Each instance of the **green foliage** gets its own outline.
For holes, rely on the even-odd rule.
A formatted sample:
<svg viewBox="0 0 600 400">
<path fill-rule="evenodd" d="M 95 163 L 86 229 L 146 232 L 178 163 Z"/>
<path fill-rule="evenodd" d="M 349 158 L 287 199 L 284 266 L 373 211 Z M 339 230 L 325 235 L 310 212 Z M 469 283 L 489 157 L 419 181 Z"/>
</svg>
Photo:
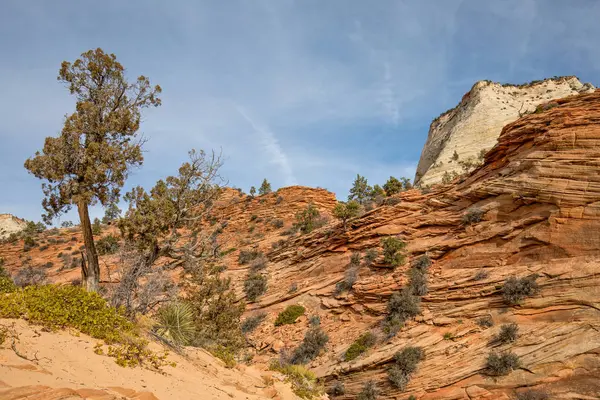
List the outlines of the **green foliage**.
<svg viewBox="0 0 600 400">
<path fill-rule="evenodd" d="M 62 221 L 61 223 L 61 227 L 66 228 L 73 227 L 74 225 L 72 221 Z"/>
<path fill-rule="evenodd" d="M 235 351 L 231 348 L 222 345 L 218 345 L 210 349 L 211 354 L 224 362 L 227 368 L 233 368 L 237 364 L 235 358 Z"/>
<path fill-rule="evenodd" d="M 349 361 L 356 358 L 366 351 L 371 347 L 375 345 L 377 339 L 375 335 L 370 332 L 366 332 L 357 339 L 346 351 L 344 355 L 345 361 Z"/>
<path fill-rule="evenodd" d="M 100 235 L 102 232 L 102 228 L 100 219 L 96 218 L 95 218 L 92 225 L 92 231 L 93 235 Z"/>
<path fill-rule="evenodd" d="M 99 255 L 107 255 L 116 253 L 119 249 L 119 238 L 111 234 L 103 237 L 96 242 L 96 250 Z"/>
<path fill-rule="evenodd" d="M 369 249 L 365 252 L 364 259 L 363 257 L 366 266 L 371 266 L 377 258 L 379 255 L 377 249 L 372 248 L 374 249 Z"/>
<path fill-rule="evenodd" d="M 373 381 L 369 381 L 367 382 L 366 382 L 362 389 L 359 393 L 356 398 L 358 400 L 376 400 L 378 397 L 379 391 L 375 382 Z"/>
<path fill-rule="evenodd" d="M 481 269 L 474 275 L 473 279 L 477 281 L 481 280 L 486 279 L 489 275 L 488 271 Z"/>
<path fill-rule="evenodd" d="M 25 253 L 26 252 L 30 250 L 37 245 L 37 244 L 33 237 L 28 235 L 26 236 L 24 236 L 24 245 L 23 249 Z"/>
<path fill-rule="evenodd" d="M 444 337 L 443 335 L 444 340 L 452 340 L 454 337 L 453 333 L 449 332 L 444 333 Z"/>
<path fill-rule="evenodd" d="M 352 187 L 349 192 L 348 201 L 355 200 L 360 204 L 363 205 L 367 203 L 371 198 L 373 189 L 369 186 L 366 178 L 357 174 Z"/>
<path fill-rule="evenodd" d="M 267 266 L 267 260 L 265 256 L 261 253 L 259 256 L 251 261 L 249 266 L 250 270 L 250 272 L 255 273 L 266 268 Z"/>
<path fill-rule="evenodd" d="M 420 361 L 423 360 L 425 355 L 423 349 L 419 347 L 407 347 L 398 352 L 394 355 L 395 363 L 388 371 L 388 378 L 392 383 L 395 386 L 403 391 L 410 380 L 412 374 L 415 372 Z"/>
<path fill-rule="evenodd" d="M 312 399 L 320 397 L 324 391 L 317 381 L 316 375 L 305 367 L 301 365 L 287 364 L 283 364 L 279 362 L 274 362 L 270 364 L 270 369 L 277 371 L 286 376 L 286 381 L 291 384 L 293 392 L 298 396 L 304 399 Z"/>
<path fill-rule="evenodd" d="M 344 229 L 346 229 L 347 221 L 358 216 L 360 212 L 360 204 L 355 201 L 348 201 L 347 203 L 339 202 L 336 205 L 333 211 L 333 216 L 338 219 L 342 221 Z"/>
<path fill-rule="evenodd" d="M 244 291 L 248 300 L 251 302 L 255 302 L 257 299 L 259 297 L 265 293 L 267 289 L 267 279 L 265 276 L 258 273 L 253 273 L 251 272 L 246 278 L 244 282 Z"/>
<path fill-rule="evenodd" d="M 406 245 L 406 243 L 399 239 L 392 236 L 390 236 L 382 240 L 383 252 L 384 258 L 384 262 L 394 267 L 404 264 L 405 260 L 405 256 L 404 252 Z"/>
<path fill-rule="evenodd" d="M 427 276 L 426 272 L 424 270 L 416 268 L 411 268 L 410 272 L 409 287 L 412 293 L 417 296 L 422 296 L 426 295 L 428 291 Z"/>
<path fill-rule="evenodd" d="M 425 254 L 418 258 L 414 264 L 414 268 L 425 271 L 431 266 L 431 261 L 430 257 L 426 254 Z"/>
<path fill-rule="evenodd" d="M 274 228 L 279 229 L 283 227 L 284 225 L 284 221 L 281 219 L 276 219 L 272 221 L 271 224 Z"/>
<path fill-rule="evenodd" d="M 36 223 L 32 221 L 28 221 L 25 227 L 22 231 L 24 235 L 30 235 L 34 236 L 45 231 L 46 230 L 46 226 L 44 223 L 40 222 Z"/>
<path fill-rule="evenodd" d="M 388 334 L 393 336 L 404 323 L 407 320 L 414 317 L 420 313 L 420 299 L 418 296 L 414 296 L 409 288 L 406 288 L 399 292 L 395 292 L 390 298 L 387 307 L 387 314 L 385 327 Z"/>
<path fill-rule="evenodd" d="M 329 396 L 340 396 L 345 394 L 345 386 L 342 381 L 337 380 L 339 381 L 335 381 L 328 392 Z"/>
<path fill-rule="evenodd" d="M 109 224 L 113 222 L 114 220 L 118 219 L 121 213 L 121 211 L 118 207 L 116 203 L 113 202 L 108 205 L 105 210 L 105 214 L 102 219 L 102 223 L 105 224 Z"/>
<path fill-rule="evenodd" d="M 321 324 L 321 320 L 319 315 L 312 315 L 309 319 L 309 325 L 312 327 L 318 326 Z"/>
<path fill-rule="evenodd" d="M 243 321 L 241 325 L 241 329 L 242 333 L 247 334 L 252 332 L 263 322 L 266 317 L 266 313 L 262 312 L 261 312 L 254 315 L 248 317 Z"/>
<path fill-rule="evenodd" d="M 325 225 L 326 221 L 322 218 L 321 219 L 320 213 L 316 207 L 311 203 L 307 207 L 307 208 L 299 212 L 295 215 L 296 221 L 294 225 L 295 229 L 299 231 L 304 234 L 312 232 L 313 230 Z"/>
<path fill-rule="evenodd" d="M 261 196 L 272 192 L 271 184 L 265 178 L 262 183 L 258 191 L 258 194 Z"/>
<path fill-rule="evenodd" d="M 390 176 L 390 177 L 384 185 L 383 184 L 383 189 L 384 189 L 387 196 L 391 196 L 399 193 L 403 190 L 403 186 L 401 181 L 396 178 L 392 176 Z"/>
<path fill-rule="evenodd" d="M 518 304 L 526 297 L 535 295 L 538 291 L 539 287 L 536 281 L 538 276 L 535 274 L 523 278 L 511 277 L 506 280 L 502 288 L 503 298 L 509 304 Z"/>
<path fill-rule="evenodd" d="M 462 221 L 464 225 L 469 225 L 480 222 L 482 220 L 483 216 L 485 213 L 484 211 L 477 207 L 470 207 L 465 213 L 462 218 Z"/>
<path fill-rule="evenodd" d="M 493 375 L 497 376 L 508 375 L 512 371 L 519 368 L 521 364 L 519 358 L 516 354 L 511 352 L 506 352 L 500 354 L 493 352 L 488 355 L 486 366 L 492 376 Z"/>
<path fill-rule="evenodd" d="M 500 331 L 496 337 L 497 341 L 504 343 L 510 343 L 516 341 L 519 335 L 518 333 L 519 329 L 518 325 L 515 323 L 508 324 L 504 324 L 500 326 Z"/>
<path fill-rule="evenodd" d="M 253 197 L 256 195 L 256 188 L 253 186 L 252 186 L 249 191 L 250 196 Z"/>
<path fill-rule="evenodd" d="M 167 365 L 175 366 L 175 363 L 168 363 L 167 358 L 169 353 L 165 351 L 161 353 L 156 353 L 147 348 L 149 342 L 146 340 L 138 337 L 134 337 L 117 346 L 109 346 L 107 354 L 111 357 L 115 358 L 115 362 L 122 367 L 134 367 L 138 365 L 146 365 L 151 367 L 156 370 L 161 370 L 161 368 Z"/>
<path fill-rule="evenodd" d="M 293 364 L 307 364 L 318 356 L 329 340 L 328 335 L 318 326 L 312 326 L 306 333 L 302 342 L 293 352 L 289 361 Z"/>
<path fill-rule="evenodd" d="M 11 278 L 7 276 L 4 276 L 0 275 L 0 295 L 3 293 L 11 293 L 15 291 L 16 287 L 13 282 Z"/>
<path fill-rule="evenodd" d="M 263 257 L 263 253 L 259 250 L 249 250 L 241 249 L 238 258 L 238 263 L 242 265 L 246 264 L 260 257 Z"/>
<path fill-rule="evenodd" d="M 487 315 L 478 319 L 477 322 L 478 325 L 484 328 L 489 328 L 493 326 L 494 324 L 492 317 L 488 315 Z"/>
<path fill-rule="evenodd" d="M 293 324 L 299 316 L 303 315 L 305 311 L 305 307 L 298 305 L 289 305 L 285 310 L 280 313 L 275 321 L 274 325 L 279 326 L 287 324 Z"/>
<path fill-rule="evenodd" d="M 158 335 L 179 345 L 187 345 L 192 341 L 196 333 L 193 310 L 191 306 L 184 302 L 173 302 L 165 305 L 160 308 L 156 315 L 157 325 L 153 328 Z"/>
</svg>

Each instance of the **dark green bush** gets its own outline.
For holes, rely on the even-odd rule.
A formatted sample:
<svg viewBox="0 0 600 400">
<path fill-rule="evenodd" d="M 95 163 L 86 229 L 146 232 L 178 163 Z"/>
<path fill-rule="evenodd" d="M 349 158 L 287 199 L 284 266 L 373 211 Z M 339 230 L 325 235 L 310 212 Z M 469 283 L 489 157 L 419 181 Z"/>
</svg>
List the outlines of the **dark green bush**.
<svg viewBox="0 0 600 400">
<path fill-rule="evenodd" d="M 404 264 L 405 260 L 404 250 L 406 246 L 406 243 L 399 239 L 395 237 L 390 236 L 382 240 L 383 251 L 384 257 L 384 262 L 394 267 Z"/>
<path fill-rule="evenodd" d="M 340 396 L 345 394 L 345 387 L 342 381 L 335 381 L 327 393 L 331 396 Z"/>
<path fill-rule="evenodd" d="M 469 225 L 480 222 L 482 220 L 483 216 L 485 213 L 484 211 L 477 207 L 474 207 L 470 208 L 463 214 L 462 221 L 464 225 Z"/>
<path fill-rule="evenodd" d="M 477 324 L 482 327 L 484 328 L 488 328 L 493 326 L 494 324 L 493 320 L 491 316 L 487 315 L 482 317 L 477 320 Z"/>
<path fill-rule="evenodd" d="M 253 260 L 261 256 L 263 256 L 263 253 L 259 250 L 240 250 L 239 257 L 238 255 L 238 260 L 239 264 L 243 265 L 248 263 Z"/>
<path fill-rule="evenodd" d="M 254 315 L 248 317 L 242 322 L 241 327 L 242 333 L 247 334 L 252 332 L 263 322 L 266 317 L 266 313 L 262 312 L 261 312 Z"/>
<path fill-rule="evenodd" d="M 488 356 L 486 363 L 486 366 L 491 375 L 500 376 L 509 374 L 512 371 L 520 367 L 520 361 L 518 356 L 512 352 L 508 352 L 500 354 L 492 352 Z"/>
<path fill-rule="evenodd" d="M 410 271 L 409 287 L 412 293 L 416 296 L 422 296 L 426 295 L 428 291 L 427 276 L 425 270 L 420 269 L 416 268 L 412 268 Z"/>
<path fill-rule="evenodd" d="M 420 257 L 416 260 L 414 264 L 414 268 L 425 271 L 426 270 L 431 266 L 431 261 L 430 257 L 426 254 Z"/>
<path fill-rule="evenodd" d="M 370 381 L 366 382 L 361 391 L 357 396 L 356 400 L 376 400 L 378 396 L 379 392 L 378 388 L 374 381 Z"/>
<path fill-rule="evenodd" d="M 368 249 L 365 253 L 364 257 L 363 258 L 364 261 L 366 266 L 371 266 L 377 258 L 379 254 L 378 253 L 377 249 Z"/>
<path fill-rule="evenodd" d="M 276 219 L 271 222 L 271 224 L 272 226 L 278 229 L 283 227 L 284 225 L 284 221 L 281 219 Z"/>
<path fill-rule="evenodd" d="M 115 236 L 109 234 L 109 235 L 103 237 L 99 239 L 96 243 L 96 250 L 99 255 L 107 255 L 116 253 L 119 249 L 119 239 Z"/>
<path fill-rule="evenodd" d="M 407 347 L 398 352 L 394 355 L 395 363 L 388 371 L 388 378 L 392 384 L 403 391 L 410 380 L 412 374 L 415 372 L 420 361 L 424 359 L 424 351 L 419 347 Z"/>
<path fill-rule="evenodd" d="M 504 343 L 510 343 L 516 341 L 519 335 L 518 334 L 519 326 L 515 323 L 511 323 L 509 324 L 504 324 L 500 327 L 500 331 L 496 337 L 497 341 Z"/>
<path fill-rule="evenodd" d="M 399 292 L 395 292 L 390 298 L 387 307 L 386 328 L 387 333 L 393 336 L 404 323 L 407 320 L 414 317 L 420 313 L 420 298 L 412 294 L 410 289 L 406 288 Z"/>
<path fill-rule="evenodd" d="M 319 326 L 321 322 L 320 317 L 321 316 L 316 315 L 312 315 L 309 319 L 309 325 L 313 327 L 315 326 Z"/>
<path fill-rule="evenodd" d="M 290 305 L 283 311 L 279 314 L 274 324 L 275 326 L 279 326 L 287 324 L 293 324 L 299 316 L 303 315 L 305 311 L 305 308 L 299 305 Z"/>
<path fill-rule="evenodd" d="M 537 275 L 533 275 L 522 278 L 512 277 L 508 278 L 505 282 L 502 289 L 504 300 L 510 304 L 518 304 L 526 297 L 535 295 L 539 288 L 538 284 L 536 283 Z"/>
<path fill-rule="evenodd" d="M 301 344 L 296 348 L 292 354 L 290 361 L 293 364 L 306 364 L 316 358 L 329 340 L 328 335 L 318 326 L 314 326 L 308 330 Z"/>
<path fill-rule="evenodd" d="M 267 278 L 259 273 L 250 273 L 244 282 L 244 291 L 249 301 L 254 302 L 259 297 L 265 293 L 267 289 Z"/>
<path fill-rule="evenodd" d="M 356 358 L 366 351 L 371 347 L 375 345 L 377 339 L 375 335 L 371 332 L 367 332 L 362 335 L 354 342 L 351 345 L 346 351 L 344 355 L 345 361 L 349 361 Z"/>
<path fill-rule="evenodd" d="M 33 237 L 28 235 L 24 237 L 24 245 L 23 250 L 26 252 L 30 250 L 36 246 L 37 244 Z"/>
</svg>

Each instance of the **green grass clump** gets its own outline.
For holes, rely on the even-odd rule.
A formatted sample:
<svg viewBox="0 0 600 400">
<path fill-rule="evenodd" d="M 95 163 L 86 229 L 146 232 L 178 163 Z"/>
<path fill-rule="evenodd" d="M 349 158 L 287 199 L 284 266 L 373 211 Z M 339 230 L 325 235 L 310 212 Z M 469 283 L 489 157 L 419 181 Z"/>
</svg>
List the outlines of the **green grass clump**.
<svg viewBox="0 0 600 400">
<path fill-rule="evenodd" d="M 315 374 L 307 368 L 301 365 L 296 365 L 288 364 L 282 365 L 280 362 L 276 361 L 270 364 L 270 369 L 281 373 L 286 376 L 286 381 L 291 384 L 293 392 L 298 396 L 304 399 L 311 399 L 320 397 L 324 392 L 323 388 L 319 385 Z"/>
<path fill-rule="evenodd" d="M 298 305 L 290 305 L 283 311 L 279 314 L 275 322 L 275 326 L 279 326 L 287 324 L 293 324 L 299 316 L 303 315 L 305 311 L 305 307 Z"/>
<path fill-rule="evenodd" d="M 194 337 L 196 332 L 193 310 L 189 304 L 181 302 L 173 302 L 162 307 L 158 310 L 156 318 L 158 323 L 155 330 L 158 335 L 180 345 L 184 345 L 189 344 Z"/>
<path fill-rule="evenodd" d="M 344 355 L 345 361 L 349 361 L 356 358 L 365 352 L 376 343 L 376 338 L 374 334 L 370 332 L 366 332 L 357 339 L 346 351 Z"/>
</svg>

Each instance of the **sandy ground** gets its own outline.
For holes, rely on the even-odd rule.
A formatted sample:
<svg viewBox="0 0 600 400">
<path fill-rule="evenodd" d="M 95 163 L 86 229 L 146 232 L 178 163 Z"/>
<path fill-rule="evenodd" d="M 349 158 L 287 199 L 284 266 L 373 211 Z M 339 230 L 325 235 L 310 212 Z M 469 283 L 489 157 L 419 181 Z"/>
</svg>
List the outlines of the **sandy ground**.
<svg viewBox="0 0 600 400">
<path fill-rule="evenodd" d="M 185 357 L 172 352 L 168 359 L 177 363 L 176 367 L 165 367 L 163 373 L 156 372 L 142 368 L 124 368 L 117 365 L 111 357 L 94 354 L 94 347 L 98 341 L 85 335 L 67 331 L 47 332 L 22 320 L 1 319 L 0 325 L 11 326 L 18 335 L 15 347 L 20 355 L 29 359 L 20 358 L 11 347 L 12 340 L 7 339 L 0 349 L 0 399 L 42 399 L 46 400 L 77 399 L 109 400 L 114 399 L 166 400 L 171 399 L 245 399 L 250 400 L 269 399 L 292 400 L 298 399 L 287 385 L 275 375 L 270 375 L 275 380 L 267 385 L 263 376 L 271 373 L 240 365 L 233 369 L 224 368 L 223 363 L 202 350 L 188 348 Z M 153 343 L 154 349 L 160 349 L 160 345 Z"/>
</svg>

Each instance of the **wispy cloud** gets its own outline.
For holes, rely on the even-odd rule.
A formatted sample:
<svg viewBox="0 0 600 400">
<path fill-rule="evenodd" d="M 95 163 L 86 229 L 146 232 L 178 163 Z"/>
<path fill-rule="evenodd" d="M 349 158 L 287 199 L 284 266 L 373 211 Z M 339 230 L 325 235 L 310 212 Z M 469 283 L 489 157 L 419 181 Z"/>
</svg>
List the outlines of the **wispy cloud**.
<svg viewBox="0 0 600 400">
<path fill-rule="evenodd" d="M 285 179 L 285 184 L 289 186 L 297 184 L 297 180 L 292 170 L 287 156 L 274 133 L 266 126 L 259 125 L 249 114 L 244 108 L 239 105 L 234 103 L 234 108 L 250 125 L 254 131 L 259 137 L 262 144 L 267 153 L 271 156 L 271 162 L 280 166 Z"/>
</svg>

